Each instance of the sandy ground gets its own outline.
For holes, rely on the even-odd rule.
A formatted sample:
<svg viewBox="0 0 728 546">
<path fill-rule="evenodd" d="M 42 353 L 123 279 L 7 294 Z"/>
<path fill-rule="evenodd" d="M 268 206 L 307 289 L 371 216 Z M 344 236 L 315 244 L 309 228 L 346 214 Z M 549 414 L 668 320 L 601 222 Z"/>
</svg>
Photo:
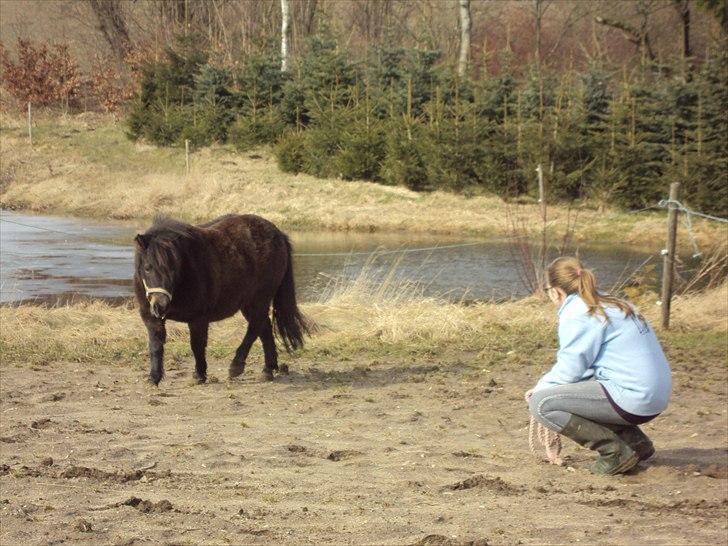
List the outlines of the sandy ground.
<svg viewBox="0 0 728 546">
<path fill-rule="evenodd" d="M 211 384 L 191 386 L 192 360 L 171 367 L 159 389 L 144 384 L 143 355 L 137 368 L 107 361 L 94 368 L 60 361 L 33 368 L 3 365 L 0 437 L 0 541 L 3 545 L 78 543 L 103 544 L 326 544 L 514 544 L 518 543 L 725 544 L 728 540 L 728 456 L 725 370 L 676 368 L 676 393 L 670 410 L 647 428 L 659 452 L 627 477 L 595 477 L 585 470 L 593 455 L 565 439 L 564 453 L 571 468 L 552 467 L 531 457 L 527 444 L 527 413 L 521 395 L 537 378 L 538 369 L 480 365 L 476 356 L 459 353 L 426 360 L 370 359 L 363 354 L 346 361 L 313 362 L 301 359 L 292 362 L 291 375 L 270 383 L 262 382 L 260 357 L 253 358 L 243 378 L 227 383 L 225 361 L 211 361 Z"/>
</svg>

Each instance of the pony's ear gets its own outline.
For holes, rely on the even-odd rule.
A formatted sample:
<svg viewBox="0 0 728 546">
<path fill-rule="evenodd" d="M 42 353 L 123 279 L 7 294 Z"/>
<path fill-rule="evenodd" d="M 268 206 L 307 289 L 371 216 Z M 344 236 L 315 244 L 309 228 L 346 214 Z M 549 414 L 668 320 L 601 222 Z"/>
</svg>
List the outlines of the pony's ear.
<svg viewBox="0 0 728 546">
<path fill-rule="evenodd" d="M 134 240 L 136 244 L 139 249 L 144 250 L 147 248 L 148 242 L 148 238 L 146 235 L 142 234 L 137 234 Z"/>
</svg>

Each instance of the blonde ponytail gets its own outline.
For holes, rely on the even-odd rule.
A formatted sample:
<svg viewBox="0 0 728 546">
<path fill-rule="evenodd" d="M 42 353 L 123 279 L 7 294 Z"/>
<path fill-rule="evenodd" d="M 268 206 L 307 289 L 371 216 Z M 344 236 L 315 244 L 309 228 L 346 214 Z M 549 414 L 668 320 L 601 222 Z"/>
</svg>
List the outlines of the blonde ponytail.
<svg viewBox="0 0 728 546">
<path fill-rule="evenodd" d="M 604 318 L 608 318 L 604 306 L 607 305 L 616 307 L 623 311 L 626 317 L 634 315 L 634 309 L 626 301 L 614 296 L 598 293 L 596 286 L 596 278 L 591 271 L 583 267 L 579 260 L 574 257 L 559 257 L 548 266 L 547 274 L 550 286 L 561 289 L 567 294 L 577 293 L 587 306 L 589 315 L 601 314 Z"/>
</svg>

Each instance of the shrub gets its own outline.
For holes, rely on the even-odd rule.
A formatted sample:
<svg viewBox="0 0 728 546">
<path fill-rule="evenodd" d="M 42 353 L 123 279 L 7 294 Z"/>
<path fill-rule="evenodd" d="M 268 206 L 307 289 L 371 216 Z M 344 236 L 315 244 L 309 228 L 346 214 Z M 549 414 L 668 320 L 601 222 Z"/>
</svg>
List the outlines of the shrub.
<svg viewBox="0 0 728 546">
<path fill-rule="evenodd" d="M 486 159 L 486 149 L 483 145 L 483 124 L 459 121 L 447 120 L 439 124 L 437 131 L 430 131 L 431 135 L 430 139 L 431 143 L 430 150 L 426 158 L 430 182 L 433 189 L 443 189 L 453 191 L 461 191 L 466 188 L 480 185 L 482 175 L 481 171 Z"/>
<path fill-rule="evenodd" d="M 272 108 L 280 103 L 283 95 L 283 88 L 288 79 L 288 75 L 281 72 L 279 52 L 273 46 L 269 46 L 260 53 L 248 58 L 237 78 L 238 88 L 238 102 L 241 113 L 247 116 L 257 117 L 263 110 Z"/>
<path fill-rule="evenodd" d="M 278 109 L 274 108 L 270 108 L 265 110 L 262 114 L 254 118 L 250 116 L 239 117 L 230 127 L 228 134 L 228 140 L 240 151 L 245 151 L 260 145 L 275 143 L 285 131 L 286 126 Z"/>
<path fill-rule="evenodd" d="M 351 132 L 345 133 L 341 141 L 340 150 L 335 159 L 336 166 L 342 178 L 348 180 L 362 179 L 367 180 L 380 180 L 380 167 L 385 155 L 385 147 L 386 141 L 383 129 L 376 127 L 371 127 L 367 129 L 364 123 L 360 122 Z"/>
<path fill-rule="evenodd" d="M 2 83 L 11 95 L 24 104 L 29 102 L 37 106 L 49 106 L 62 105 L 67 107 L 74 101 L 83 82 L 77 63 L 70 55 L 68 45 L 41 43 L 34 45 L 31 41 L 18 39 L 17 46 L 17 62 L 13 61 L 0 42 L 0 75 Z"/>
<path fill-rule="evenodd" d="M 315 126 L 310 128 L 305 131 L 304 148 L 303 171 L 309 174 L 319 177 L 339 177 L 339 172 L 335 160 L 336 155 L 339 153 L 339 147 L 342 136 L 342 132 L 340 128 L 333 124 L 329 124 L 322 126 Z"/>
<path fill-rule="evenodd" d="M 194 77 L 194 100 L 196 104 L 213 103 L 227 106 L 228 107 L 232 106 L 232 94 L 230 90 L 232 82 L 232 77 L 229 71 L 224 68 L 209 64 L 205 64 Z"/>
<path fill-rule="evenodd" d="M 182 145 L 185 139 L 189 139 L 191 144 L 196 147 L 208 145 L 214 142 L 220 143 L 225 142 L 228 136 L 228 129 L 232 121 L 233 112 L 224 104 L 214 103 L 208 103 L 200 107 L 196 105 L 186 107 L 185 125 L 180 132 L 177 143 Z"/>
<path fill-rule="evenodd" d="M 93 73 L 90 83 L 93 94 L 107 113 L 115 113 L 134 96 L 134 92 L 127 78 L 126 78 L 106 60 L 96 58 L 94 64 Z"/>
<path fill-rule="evenodd" d="M 142 66 L 139 95 L 127 119 L 129 130 L 127 134 L 134 139 L 143 138 L 158 145 L 171 145 L 179 142 L 183 131 L 188 125 L 196 128 L 187 130 L 187 135 L 202 143 L 208 143 L 218 139 L 211 136 L 205 136 L 197 128 L 197 112 L 194 106 L 195 90 L 196 81 L 207 58 L 206 54 L 189 42 L 182 42 L 177 50 L 168 47 L 165 51 L 165 59 L 158 62 L 150 62 Z M 209 92 L 213 84 L 206 85 L 213 76 L 208 72 L 207 77 L 202 80 L 205 84 L 204 92 Z M 210 102 L 215 103 L 214 97 L 208 97 L 208 105 L 202 105 L 201 110 L 207 110 Z"/>
<path fill-rule="evenodd" d="M 381 177 L 387 184 L 404 186 L 415 191 L 423 191 L 431 189 L 431 185 L 425 160 L 424 145 L 424 139 L 418 138 L 409 139 L 406 134 L 396 131 L 391 131 L 386 144 L 386 154 L 381 170 Z"/>
<path fill-rule="evenodd" d="M 291 130 L 283 134 L 275 145 L 274 152 L 279 168 L 285 172 L 297 173 L 302 172 L 304 167 L 305 145 L 306 136 L 303 132 Z"/>
</svg>

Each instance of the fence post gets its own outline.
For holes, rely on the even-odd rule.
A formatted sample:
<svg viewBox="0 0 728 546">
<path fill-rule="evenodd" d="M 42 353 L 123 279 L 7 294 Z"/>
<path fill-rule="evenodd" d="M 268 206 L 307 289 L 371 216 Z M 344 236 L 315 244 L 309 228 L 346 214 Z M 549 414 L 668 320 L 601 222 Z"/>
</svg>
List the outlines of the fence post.
<svg viewBox="0 0 728 546">
<path fill-rule="evenodd" d="M 671 183 L 669 196 L 670 202 L 668 206 L 667 239 L 667 246 L 662 252 L 664 257 L 663 266 L 661 302 L 662 312 L 662 329 L 669 329 L 670 311 L 673 285 L 676 244 L 676 237 L 678 213 L 679 212 L 677 206 L 674 202 L 678 200 L 680 183 Z"/>
<path fill-rule="evenodd" d="M 541 207 L 541 211 L 542 219 L 545 224 L 546 220 L 546 202 L 544 192 L 543 167 L 540 163 L 537 166 L 536 171 L 538 175 L 539 202 Z"/>
<path fill-rule="evenodd" d="M 189 139 L 185 139 L 185 159 L 186 171 L 186 175 L 189 175 L 190 167 L 189 145 Z"/>
<path fill-rule="evenodd" d="M 31 102 L 28 102 L 28 106 L 27 110 L 28 114 L 27 116 L 28 120 L 28 128 L 29 142 L 31 147 L 33 146 L 32 131 L 32 119 L 31 106 Z"/>
<path fill-rule="evenodd" d="M 536 171 L 538 176 L 539 198 L 542 219 L 541 232 L 540 265 L 539 271 L 536 277 L 539 286 L 543 285 L 543 276 L 546 268 L 547 248 L 547 209 L 544 184 L 543 171 L 543 166 L 539 163 L 537 166 Z"/>
</svg>

